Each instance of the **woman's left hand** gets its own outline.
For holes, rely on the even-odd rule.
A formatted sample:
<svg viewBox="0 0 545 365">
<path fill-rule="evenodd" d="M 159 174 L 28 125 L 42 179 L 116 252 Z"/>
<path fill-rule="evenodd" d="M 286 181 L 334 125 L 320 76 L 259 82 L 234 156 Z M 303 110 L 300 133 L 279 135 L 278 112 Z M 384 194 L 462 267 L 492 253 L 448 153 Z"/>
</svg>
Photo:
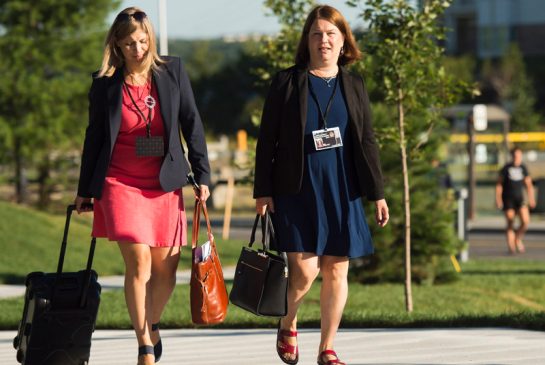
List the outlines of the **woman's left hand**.
<svg viewBox="0 0 545 365">
<path fill-rule="evenodd" d="M 375 201 L 375 207 L 376 209 L 375 216 L 377 224 L 381 227 L 385 226 L 389 220 L 389 212 L 387 204 L 385 199 L 383 199 Z"/>
<path fill-rule="evenodd" d="M 208 198 L 210 195 L 209 187 L 206 185 L 202 184 L 199 186 L 199 190 L 195 189 L 194 190 L 196 199 L 200 200 L 201 202 L 205 202 Z"/>
</svg>

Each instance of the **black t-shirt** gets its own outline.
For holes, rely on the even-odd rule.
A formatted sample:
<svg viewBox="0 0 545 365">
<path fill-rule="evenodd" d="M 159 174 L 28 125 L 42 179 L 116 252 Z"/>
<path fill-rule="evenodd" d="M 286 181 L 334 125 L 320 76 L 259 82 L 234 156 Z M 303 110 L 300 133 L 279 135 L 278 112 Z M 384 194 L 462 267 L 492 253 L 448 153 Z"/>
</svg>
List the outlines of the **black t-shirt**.
<svg viewBox="0 0 545 365">
<path fill-rule="evenodd" d="M 502 181 L 503 191 L 502 196 L 507 197 L 513 198 L 517 198 L 521 199 L 523 196 L 524 180 L 529 174 L 527 169 L 525 165 L 523 164 L 516 166 L 512 163 L 509 163 L 504 166 L 500 172 L 500 176 L 502 177 Z"/>
</svg>

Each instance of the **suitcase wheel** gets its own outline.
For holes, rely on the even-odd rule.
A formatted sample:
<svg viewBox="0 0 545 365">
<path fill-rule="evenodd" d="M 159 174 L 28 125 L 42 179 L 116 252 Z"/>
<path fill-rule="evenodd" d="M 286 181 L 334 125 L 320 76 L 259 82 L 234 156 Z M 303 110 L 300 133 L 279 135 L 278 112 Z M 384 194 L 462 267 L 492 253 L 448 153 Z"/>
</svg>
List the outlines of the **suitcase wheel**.
<svg viewBox="0 0 545 365">
<path fill-rule="evenodd" d="M 45 273 L 43 272 L 33 272 L 29 274 L 28 274 L 25 281 L 25 286 L 28 286 L 30 282 L 30 280 L 36 277 L 40 277 L 45 275 Z"/>
<path fill-rule="evenodd" d="M 20 349 L 17 351 L 16 358 L 19 363 L 22 363 L 24 359 L 24 354 L 22 350 Z"/>
<path fill-rule="evenodd" d="M 13 345 L 14 349 L 18 349 L 17 348 L 19 345 L 19 338 L 17 335 L 13 340 Z"/>
</svg>

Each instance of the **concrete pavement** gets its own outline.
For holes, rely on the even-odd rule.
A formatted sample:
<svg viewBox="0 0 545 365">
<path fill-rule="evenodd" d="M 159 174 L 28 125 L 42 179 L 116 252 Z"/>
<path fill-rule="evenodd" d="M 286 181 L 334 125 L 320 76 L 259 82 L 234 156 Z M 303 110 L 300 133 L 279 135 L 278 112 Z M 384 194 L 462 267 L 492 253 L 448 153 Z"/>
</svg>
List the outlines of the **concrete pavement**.
<svg viewBox="0 0 545 365">
<path fill-rule="evenodd" d="M 335 348 L 342 360 L 351 365 L 371 364 L 376 365 L 448 365 L 461 364 L 484 365 L 545 365 L 545 333 L 501 328 L 485 328 L 483 329 L 367 329 L 341 330 L 338 335 Z M 235 330 L 181 329 L 179 330 L 163 330 L 164 354 L 160 364 L 169 365 L 180 364 L 197 365 L 265 365 L 282 364 L 275 351 L 275 331 L 268 329 Z M 90 361 L 90 365 L 134 365 L 136 361 L 136 343 L 132 331 L 108 330 L 99 330 L 94 333 Z M 300 356 L 300 365 L 315 364 L 320 335 L 318 330 L 304 329 L 299 332 Z M 5 365 L 17 364 L 11 343 L 15 332 L 0 332 L 0 364 Z"/>
</svg>

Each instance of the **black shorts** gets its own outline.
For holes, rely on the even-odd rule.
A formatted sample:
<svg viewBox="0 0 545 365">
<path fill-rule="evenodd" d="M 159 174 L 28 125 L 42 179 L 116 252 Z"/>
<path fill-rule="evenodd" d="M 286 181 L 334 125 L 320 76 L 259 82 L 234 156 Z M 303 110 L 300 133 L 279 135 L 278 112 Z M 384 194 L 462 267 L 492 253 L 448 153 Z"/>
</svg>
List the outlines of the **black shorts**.
<svg viewBox="0 0 545 365">
<path fill-rule="evenodd" d="M 517 211 L 523 206 L 525 206 L 525 202 L 523 197 L 522 196 L 518 197 L 510 196 L 502 196 L 503 204 L 503 211 L 513 209 Z"/>
</svg>

